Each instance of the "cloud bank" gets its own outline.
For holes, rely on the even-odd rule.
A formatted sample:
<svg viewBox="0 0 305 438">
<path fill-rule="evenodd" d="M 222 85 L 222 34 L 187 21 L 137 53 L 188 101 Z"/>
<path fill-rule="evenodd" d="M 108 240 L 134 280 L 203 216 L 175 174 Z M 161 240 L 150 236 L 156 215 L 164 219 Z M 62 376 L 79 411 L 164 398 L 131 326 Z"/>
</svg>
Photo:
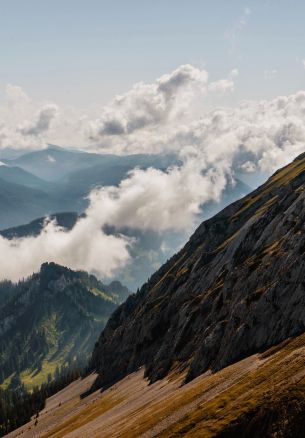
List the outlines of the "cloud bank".
<svg viewBox="0 0 305 438">
<path fill-rule="evenodd" d="M 120 268 L 130 261 L 129 248 L 133 241 L 117 233 L 125 227 L 141 230 L 152 230 L 156 232 L 194 230 L 205 202 L 218 201 L 228 182 L 234 180 L 236 173 L 258 171 L 268 173 L 287 163 L 305 149 L 305 92 L 301 91 L 295 94 L 262 101 L 245 101 L 233 108 L 221 106 L 209 111 L 205 107 L 206 100 L 233 92 L 238 70 L 231 71 L 227 78 L 209 82 L 207 72 L 185 64 L 166 76 L 162 76 L 151 84 L 140 83 L 102 109 L 99 116 L 90 120 L 83 118 L 82 128 L 96 150 L 125 154 L 132 153 L 163 153 L 174 152 L 180 159 L 181 165 L 171 167 L 163 171 L 151 168 L 146 170 L 134 169 L 118 187 L 105 187 L 93 190 L 89 197 L 90 202 L 85 218 L 80 219 L 72 231 L 66 232 L 50 222 L 39 236 L 11 241 L 0 238 L 0 278 L 16 279 L 33 273 L 43 261 L 53 261 L 78 269 L 84 269 L 104 276 L 111 276 Z M 19 125 L 18 134 L 27 139 L 37 139 L 52 130 L 58 113 L 63 114 L 56 106 L 42 107 L 30 121 Z M 9 105 L 26 107 L 29 103 L 26 95 L 19 88 L 8 88 Z M 118 232 L 108 236 L 103 230 L 108 225 Z"/>
<path fill-rule="evenodd" d="M 80 269 L 96 273 L 104 277 L 111 277 L 117 269 L 127 264 L 130 258 L 128 247 L 130 244 L 130 240 L 123 236 L 118 236 L 107 235 L 101 230 L 102 221 L 90 216 L 80 219 L 71 231 L 67 231 L 57 226 L 54 221 L 47 223 L 39 236 L 14 239 L 10 241 L 0 236 L 0 279 L 8 279 L 16 281 L 38 271 L 42 263 L 46 261 L 52 261 L 74 269 Z"/>
</svg>

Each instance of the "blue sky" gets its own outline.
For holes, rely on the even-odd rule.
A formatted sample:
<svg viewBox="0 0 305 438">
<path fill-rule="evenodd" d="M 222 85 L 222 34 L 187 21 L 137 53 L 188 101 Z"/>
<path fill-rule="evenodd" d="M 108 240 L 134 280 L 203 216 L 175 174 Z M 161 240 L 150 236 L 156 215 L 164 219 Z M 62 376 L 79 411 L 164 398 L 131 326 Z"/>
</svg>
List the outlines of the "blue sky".
<svg viewBox="0 0 305 438">
<path fill-rule="evenodd" d="M 186 1 L 172 0 L 120 0 L 105 1 L 101 0 L 0 0 L 1 11 L 0 20 L 0 87 L 8 83 L 19 85 L 33 98 L 54 100 L 60 104 L 70 104 L 76 106 L 87 105 L 92 102 L 106 103 L 117 93 L 125 92 L 137 81 L 151 82 L 157 77 L 176 68 L 181 64 L 190 63 L 200 68 L 205 68 L 213 79 L 225 76 L 232 68 L 238 68 L 240 73 L 232 100 L 269 98 L 281 94 L 288 94 L 304 88 L 305 70 L 301 62 L 305 55 L 305 2 L 300 0 L 288 1 L 280 0 L 258 1 L 220 0 L 216 1 L 190 0 Z"/>
</svg>

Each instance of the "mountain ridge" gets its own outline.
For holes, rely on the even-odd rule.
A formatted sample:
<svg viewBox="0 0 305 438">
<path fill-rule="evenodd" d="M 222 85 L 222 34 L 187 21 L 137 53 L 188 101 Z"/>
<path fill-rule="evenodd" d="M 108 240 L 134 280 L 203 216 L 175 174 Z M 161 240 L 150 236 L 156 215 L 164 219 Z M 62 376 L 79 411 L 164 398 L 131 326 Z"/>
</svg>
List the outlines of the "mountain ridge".
<svg viewBox="0 0 305 438">
<path fill-rule="evenodd" d="M 84 366 L 98 336 L 110 315 L 115 309 L 119 303 L 125 300 L 130 292 L 118 282 L 105 285 L 98 280 L 94 276 L 82 271 L 75 271 L 53 263 L 44 263 L 41 267 L 40 271 L 27 279 L 16 284 L 5 282 L 0 283 L 0 342 L 1 346 L 0 355 L 0 382 L 6 386 L 10 384 L 19 376 L 27 386 L 43 383 L 50 373 L 54 373 L 57 367 L 76 362 Z"/>
<path fill-rule="evenodd" d="M 125 303 L 114 312 L 101 335 L 92 356 L 91 366 L 99 372 L 96 386 L 108 386 L 144 365 L 145 375 L 153 382 L 166 376 L 174 365 L 189 369 L 185 381 L 191 380 L 209 369 L 216 371 L 255 352 L 263 350 L 291 336 L 295 336 L 305 331 L 305 314 L 300 306 L 305 285 L 299 278 L 305 267 L 301 256 L 305 249 L 305 231 L 301 218 L 305 216 L 305 158 L 303 154 L 289 165 L 278 171 L 261 186 L 249 195 L 227 207 L 212 218 L 202 223 L 182 250 L 170 259 L 141 289 L 138 294 L 130 296 Z M 120 357 L 115 357 L 115 351 L 121 351 Z"/>
</svg>

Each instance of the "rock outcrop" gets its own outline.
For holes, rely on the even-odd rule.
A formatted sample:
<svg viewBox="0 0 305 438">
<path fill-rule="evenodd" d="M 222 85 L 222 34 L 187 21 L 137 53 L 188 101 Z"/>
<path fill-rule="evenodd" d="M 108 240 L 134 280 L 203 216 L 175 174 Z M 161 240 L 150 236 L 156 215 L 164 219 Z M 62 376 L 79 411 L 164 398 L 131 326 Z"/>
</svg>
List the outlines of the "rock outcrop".
<svg viewBox="0 0 305 438">
<path fill-rule="evenodd" d="M 251 354 L 262 350 L 305 331 L 305 156 L 301 155 L 293 163 L 278 171 L 263 185 L 246 197 L 232 204 L 212 218 L 202 223 L 184 248 L 155 273 L 136 295 L 132 295 L 113 314 L 101 335 L 93 353 L 91 365 L 100 374 L 96 385 L 106 387 L 144 365 L 147 378 L 152 382 L 165 376 L 173 367 L 188 368 L 186 380 L 190 380 L 209 369 L 218 370 Z"/>
</svg>

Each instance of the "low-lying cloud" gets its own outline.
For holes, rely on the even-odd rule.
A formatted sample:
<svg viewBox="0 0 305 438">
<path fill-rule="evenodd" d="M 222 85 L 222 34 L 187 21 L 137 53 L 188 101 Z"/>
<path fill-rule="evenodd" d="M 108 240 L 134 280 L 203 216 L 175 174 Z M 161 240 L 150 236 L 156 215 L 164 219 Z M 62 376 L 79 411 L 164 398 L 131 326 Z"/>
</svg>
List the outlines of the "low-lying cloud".
<svg viewBox="0 0 305 438">
<path fill-rule="evenodd" d="M 57 226 L 54 221 L 47 223 L 41 233 L 35 237 L 27 237 L 8 240 L 0 236 L 0 279 L 9 279 L 15 281 L 28 276 L 34 272 L 38 271 L 42 263 L 46 261 L 52 261 L 74 269 L 80 269 L 96 273 L 105 277 L 110 277 L 119 268 L 126 265 L 130 258 L 128 248 L 131 240 L 119 235 L 114 236 L 105 234 L 101 229 L 102 221 L 88 215 L 86 218 L 81 218 L 72 230 L 68 231 Z"/>
</svg>

